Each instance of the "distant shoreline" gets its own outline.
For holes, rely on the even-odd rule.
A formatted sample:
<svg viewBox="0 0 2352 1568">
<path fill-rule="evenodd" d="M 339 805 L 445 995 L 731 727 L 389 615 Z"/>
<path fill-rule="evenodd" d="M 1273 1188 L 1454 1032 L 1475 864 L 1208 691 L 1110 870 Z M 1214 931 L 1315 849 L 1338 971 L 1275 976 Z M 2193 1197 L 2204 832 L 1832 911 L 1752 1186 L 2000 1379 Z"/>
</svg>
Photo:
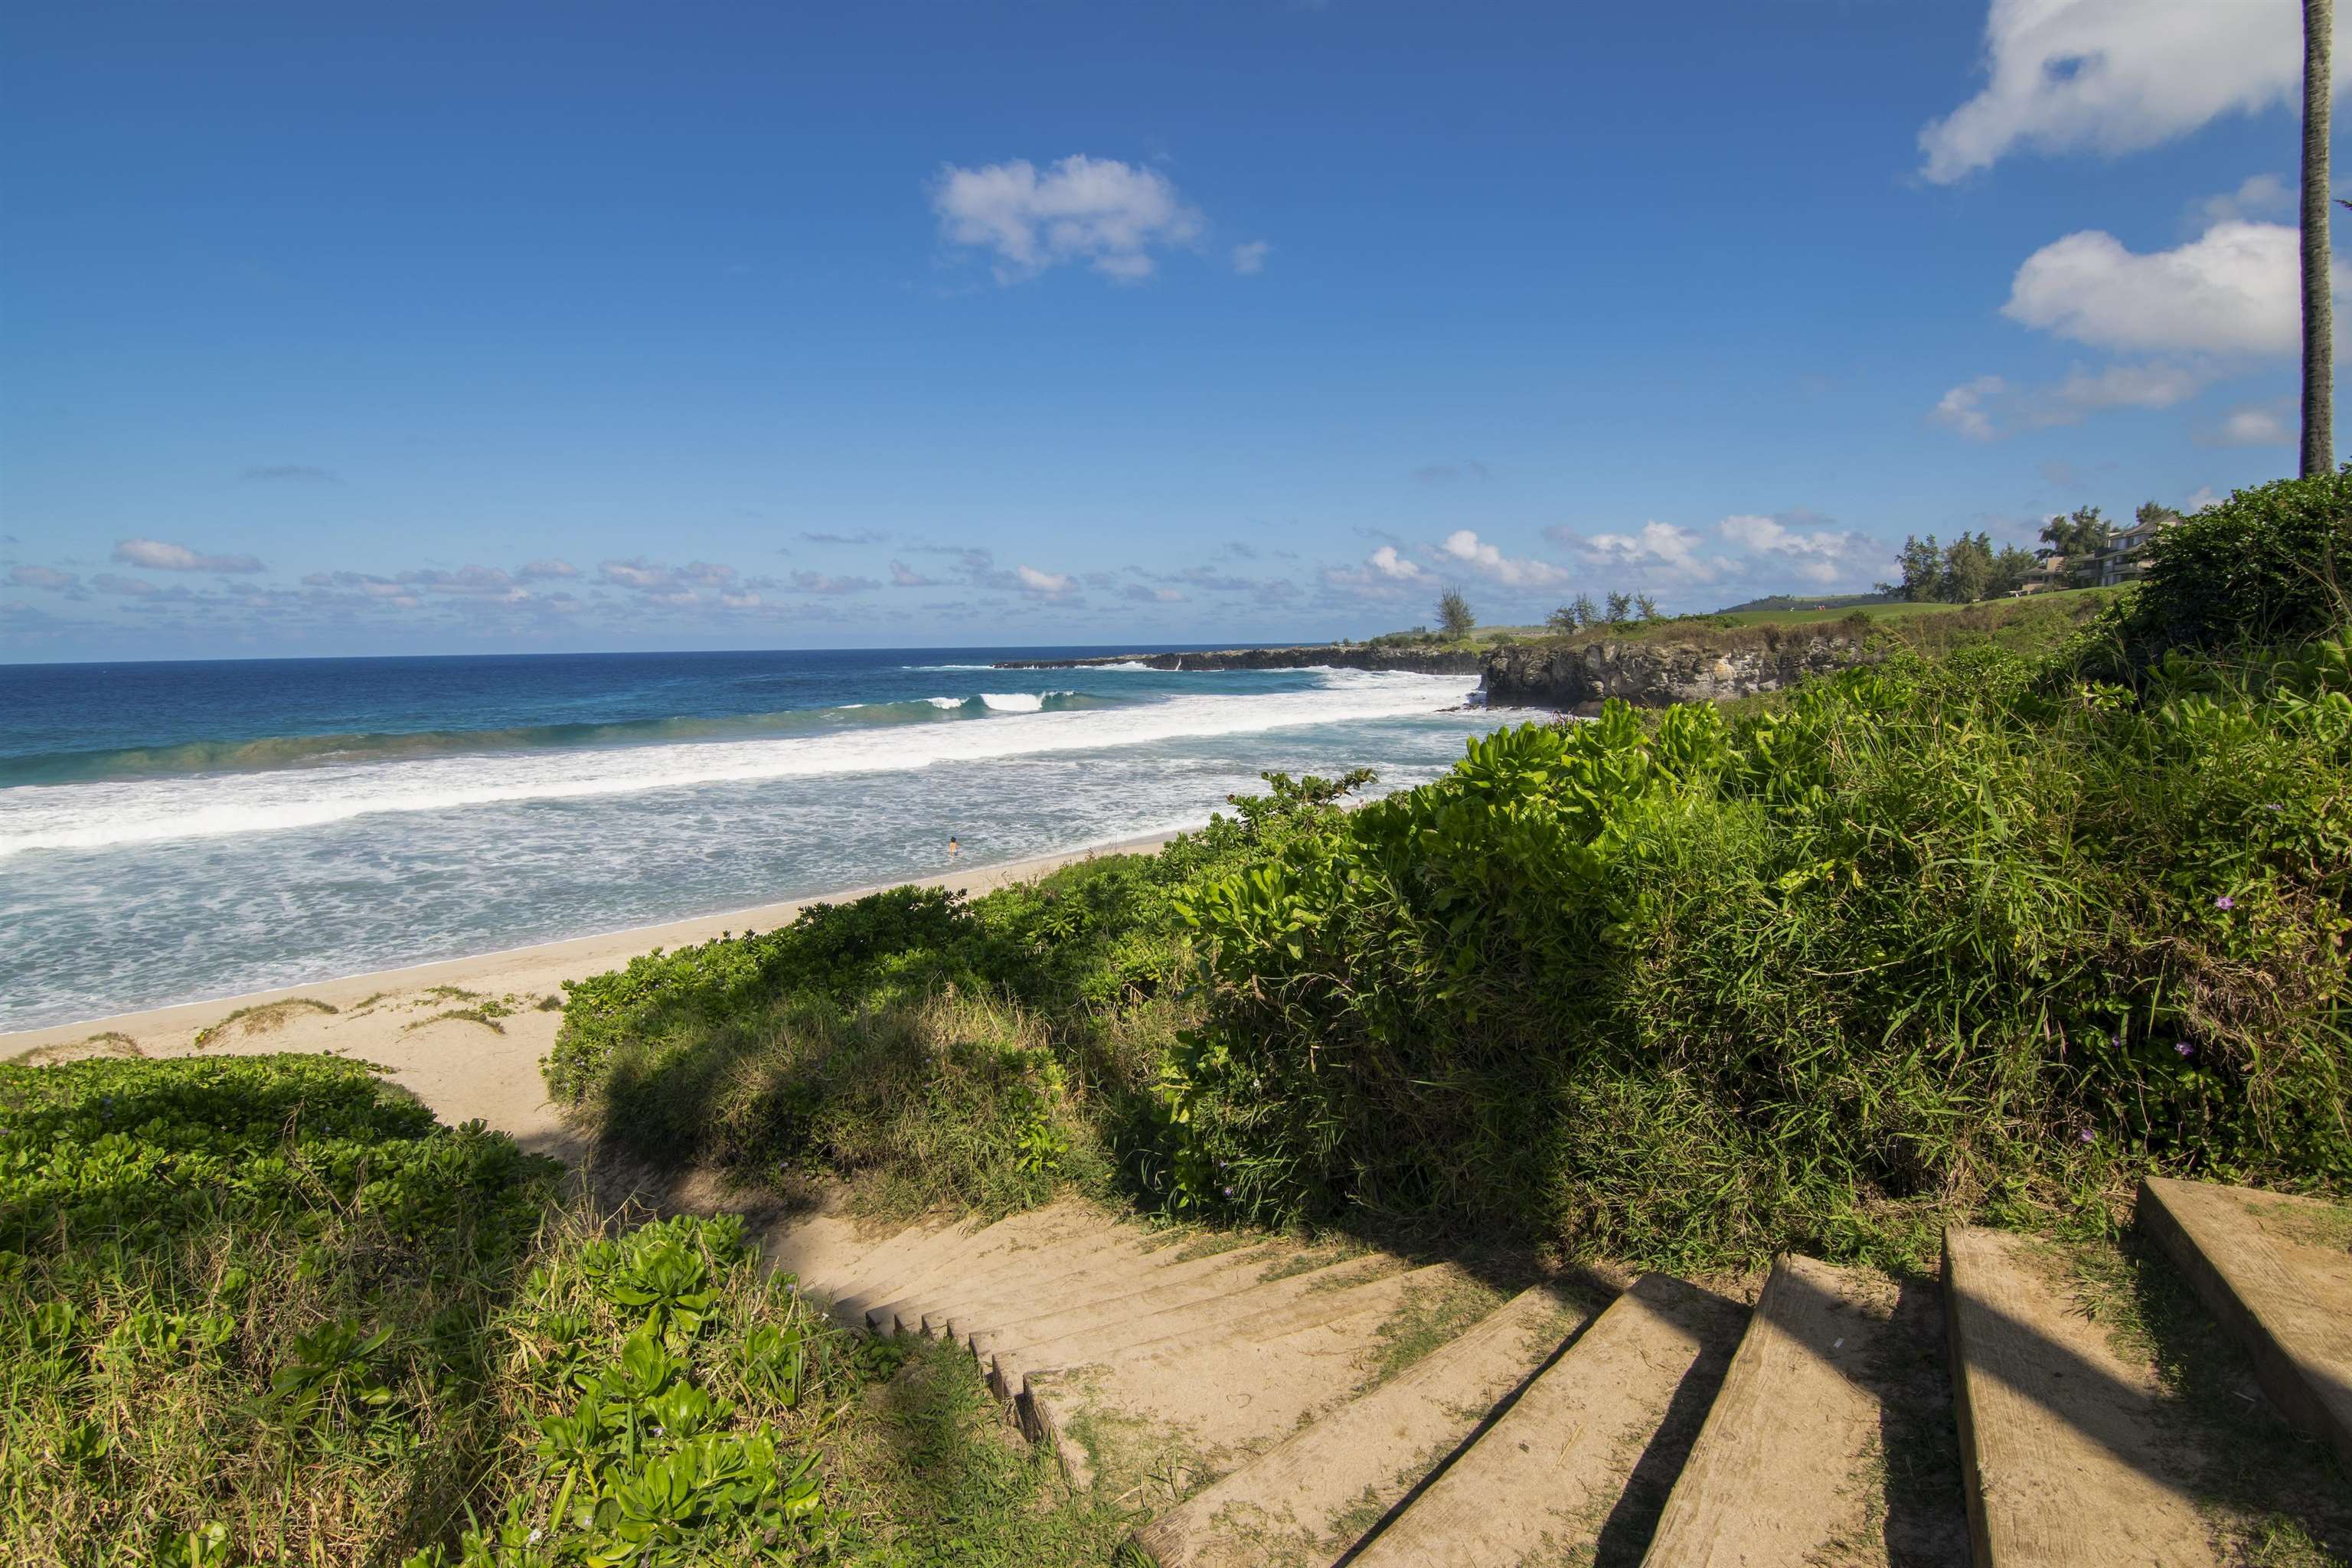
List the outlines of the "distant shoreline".
<svg viewBox="0 0 2352 1568">
<path fill-rule="evenodd" d="M 1200 672 L 1326 668 L 1431 675 L 1479 674 L 1483 668 L 1483 654 L 1474 649 L 1424 645 L 1387 646 L 1352 643 L 1242 647 L 998 661 L 992 668 L 1010 670 L 1067 669 L 1134 665 L 1157 670 Z"/>
</svg>

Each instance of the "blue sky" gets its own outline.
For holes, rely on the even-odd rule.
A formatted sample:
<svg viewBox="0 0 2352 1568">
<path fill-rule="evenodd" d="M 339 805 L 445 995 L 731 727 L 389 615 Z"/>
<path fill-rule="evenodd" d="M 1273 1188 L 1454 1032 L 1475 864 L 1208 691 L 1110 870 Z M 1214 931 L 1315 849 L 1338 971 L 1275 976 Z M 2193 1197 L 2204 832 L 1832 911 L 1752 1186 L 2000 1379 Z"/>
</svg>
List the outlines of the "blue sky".
<svg viewBox="0 0 2352 1568">
<path fill-rule="evenodd" d="M 1106 643 L 1359 636 L 1424 621 L 1440 584 L 1458 582 L 1488 621 L 1528 620 L 1577 592 L 1646 590 L 1672 609 L 1870 586 L 1906 533 L 1983 529 L 2024 542 L 2052 510 L 2193 502 L 2293 470 L 2295 0 L 1760 0 L 1660 7 L 1244 1 L 1229 4 L 120 5 L 11 7 L 0 39 L 0 658 L 34 659 L 603 648 Z"/>
</svg>

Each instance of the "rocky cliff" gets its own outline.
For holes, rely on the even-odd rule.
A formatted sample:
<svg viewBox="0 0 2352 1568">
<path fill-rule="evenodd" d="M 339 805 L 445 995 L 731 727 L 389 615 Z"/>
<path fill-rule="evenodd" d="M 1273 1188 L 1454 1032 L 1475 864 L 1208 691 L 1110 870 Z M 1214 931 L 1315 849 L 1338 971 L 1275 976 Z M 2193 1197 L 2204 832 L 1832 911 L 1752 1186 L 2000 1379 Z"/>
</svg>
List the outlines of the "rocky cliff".
<svg viewBox="0 0 2352 1568">
<path fill-rule="evenodd" d="M 1161 670 L 1205 671 L 1290 668 L 1318 667 L 1431 674 L 1479 674 L 1481 668 L 1480 655 L 1467 649 L 1433 647 L 1379 647 L 1360 645 L 1308 645 L 1303 646 L 1000 662 L 998 668 L 1072 668 L 1133 663 Z"/>
<path fill-rule="evenodd" d="M 1870 661 L 1874 657 L 1860 636 L 1843 627 L 1748 627 L 1726 638 L 1696 641 L 1606 638 L 1578 644 L 1506 645 L 1485 654 L 1482 687 L 1489 707 L 1542 707 L 1582 713 L 1595 712 L 1605 700 L 1615 697 L 1639 707 L 1660 707 L 1681 701 L 1728 699 L 1778 689 L 1805 679 Z"/>
</svg>

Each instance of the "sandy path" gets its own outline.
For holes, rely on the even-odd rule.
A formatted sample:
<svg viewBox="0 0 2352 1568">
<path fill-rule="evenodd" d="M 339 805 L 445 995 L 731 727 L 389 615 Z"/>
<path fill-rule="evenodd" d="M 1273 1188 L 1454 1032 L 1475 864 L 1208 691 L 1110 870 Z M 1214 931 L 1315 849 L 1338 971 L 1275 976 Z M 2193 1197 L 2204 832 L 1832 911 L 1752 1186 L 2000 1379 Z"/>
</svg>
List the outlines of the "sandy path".
<svg viewBox="0 0 2352 1568">
<path fill-rule="evenodd" d="M 610 970 L 647 951 L 700 942 L 728 932 L 768 930 L 788 922 L 811 902 L 842 900 L 873 889 L 859 890 L 228 998 L 179 1005 L 30 1031 L 0 1034 L 0 1058 L 63 1059 L 130 1048 L 152 1058 L 194 1054 L 197 1033 L 250 1008 L 202 1047 L 205 1054 L 258 1054 L 281 1051 L 329 1051 L 381 1064 L 448 1122 L 480 1119 L 538 1151 L 568 1157 L 577 1152 L 576 1140 L 547 1097 L 538 1064 L 554 1041 L 562 1013 L 539 1004 L 562 997 L 562 982 Z M 984 892 L 1097 855 L 1156 850 L 1168 836 L 1149 836 L 1081 850 L 921 879 L 909 885 Z M 501 1012 L 489 1023 L 451 1015 L 485 1007 Z"/>
</svg>

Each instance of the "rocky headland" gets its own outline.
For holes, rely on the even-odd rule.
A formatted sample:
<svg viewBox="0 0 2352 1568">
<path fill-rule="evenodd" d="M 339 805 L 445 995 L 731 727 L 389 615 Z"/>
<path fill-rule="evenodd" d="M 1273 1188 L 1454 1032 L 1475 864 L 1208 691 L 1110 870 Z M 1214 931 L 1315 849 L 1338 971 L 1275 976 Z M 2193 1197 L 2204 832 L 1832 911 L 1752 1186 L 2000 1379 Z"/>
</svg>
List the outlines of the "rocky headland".
<svg viewBox="0 0 2352 1568">
<path fill-rule="evenodd" d="M 1664 707 L 1677 702 L 1727 700 L 1769 692 L 1874 659 L 1866 634 L 1842 626 L 1756 626 L 1681 639 L 1655 637 L 1506 645 L 1487 651 L 1482 662 L 1482 688 L 1488 706 L 1542 707 L 1579 713 L 1595 713 L 1607 700 L 1619 699 L 1637 707 Z"/>
<path fill-rule="evenodd" d="M 1486 705 L 1592 713 L 1612 697 L 1640 707 L 1747 697 L 1874 659 L 1864 629 L 1839 624 L 1785 627 L 1768 626 L 1705 630 L 1679 637 L 1657 633 L 1504 643 L 1481 650 L 1439 645 L 1336 644 L 1012 661 L 998 664 L 1003 668 L 1070 668 L 1133 664 L 1172 672 L 1329 668 L 1435 674 L 1477 674 Z"/>
</svg>

